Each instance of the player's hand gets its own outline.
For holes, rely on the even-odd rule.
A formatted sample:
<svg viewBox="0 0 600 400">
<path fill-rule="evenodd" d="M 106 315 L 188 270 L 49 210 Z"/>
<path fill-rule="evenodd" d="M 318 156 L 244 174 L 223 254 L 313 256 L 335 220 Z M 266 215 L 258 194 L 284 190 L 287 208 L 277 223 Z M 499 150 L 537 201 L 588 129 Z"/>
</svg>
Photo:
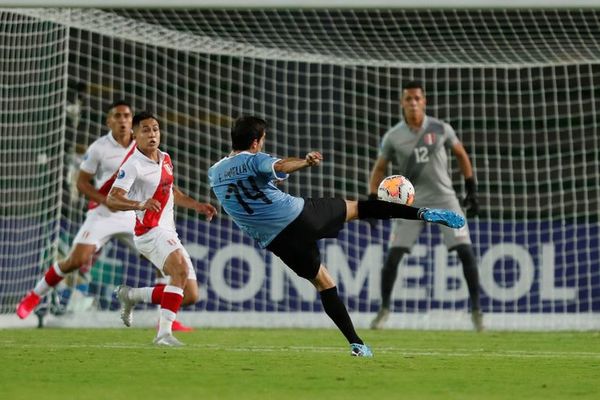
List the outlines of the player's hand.
<svg viewBox="0 0 600 400">
<path fill-rule="evenodd" d="M 473 177 L 465 179 L 465 183 L 466 195 L 463 201 L 463 206 L 465 207 L 466 215 L 469 218 L 477 216 L 479 212 L 479 204 L 476 187 L 475 179 Z"/>
<path fill-rule="evenodd" d="M 217 211 L 215 207 L 212 205 L 208 203 L 198 203 L 195 209 L 197 212 L 205 215 L 207 221 L 211 221 L 214 216 L 217 215 Z"/>
<path fill-rule="evenodd" d="M 376 229 L 378 226 L 378 220 L 374 218 L 366 218 L 362 220 L 366 222 L 367 222 L 372 230 Z M 370 193 L 368 196 L 368 200 L 378 200 L 378 195 L 374 193 Z"/>
<path fill-rule="evenodd" d="M 313 151 L 313 152 L 308 153 L 305 158 L 306 161 L 309 166 L 318 166 L 323 158 L 320 152 Z"/>
<path fill-rule="evenodd" d="M 159 201 L 155 199 L 151 198 L 143 202 L 140 202 L 139 207 L 140 210 L 145 210 L 157 212 L 161 210 L 161 205 Z"/>
</svg>

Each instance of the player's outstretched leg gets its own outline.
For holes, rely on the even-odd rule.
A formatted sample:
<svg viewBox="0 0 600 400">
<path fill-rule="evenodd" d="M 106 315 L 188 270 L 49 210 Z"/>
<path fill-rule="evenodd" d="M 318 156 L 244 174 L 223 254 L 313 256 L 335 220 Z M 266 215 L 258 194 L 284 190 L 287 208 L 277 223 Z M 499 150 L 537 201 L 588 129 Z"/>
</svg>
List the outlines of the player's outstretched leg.
<svg viewBox="0 0 600 400">
<path fill-rule="evenodd" d="M 373 357 L 373 354 L 370 348 L 365 344 L 353 343 L 350 345 L 351 351 L 351 356 L 362 357 Z"/>
<path fill-rule="evenodd" d="M 329 316 L 349 342 L 352 356 L 369 357 L 373 356 L 371 349 L 367 346 L 357 334 L 355 330 L 351 319 L 344 304 L 339 297 L 336 286 L 332 287 L 319 292 L 325 313 Z M 332 280 L 326 268 L 322 264 L 317 277 L 311 281 L 318 288 L 321 283 L 325 281 Z"/>
<path fill-rule="evenodd" d="M 123 322 L 127 327 L 131 327 L 133 310 L 137 302 L 133 300 L 131 300 L 129 295 L 131 288 L 125 285 L 121 285 L 116 288 L 114 292 L 120 304 L 121 308 L 121 318 Z"/>
<path fill-rule="evenodd" d="M 427 222 L 441 224 L 456 229 L 463 227 L 465 223 L 464 217 L 454 211 L 443 209 L 438 209 L 420 208 L 378 200 L 368 200 L 370 201 L 347 202 L 351 208 L 355 203 L 354 209 L 350 208 L 347 215 L 347 221 L 357 218 L 362 220 L 371 218 L 378 219 L 396 219 L 423 220 Z"/>
<path fill-rule="evenodd" d="M 457 229 L 461 228 L 465 225 L 465 221 L 464 217 L 457 213 L 451 210 L 443 209 L 437 209 L 421 208 L 419 211 L 419 215 L 424 221 L 432 223 L 436 223 L 447 226 L 451 228 Z"/>
</svg>

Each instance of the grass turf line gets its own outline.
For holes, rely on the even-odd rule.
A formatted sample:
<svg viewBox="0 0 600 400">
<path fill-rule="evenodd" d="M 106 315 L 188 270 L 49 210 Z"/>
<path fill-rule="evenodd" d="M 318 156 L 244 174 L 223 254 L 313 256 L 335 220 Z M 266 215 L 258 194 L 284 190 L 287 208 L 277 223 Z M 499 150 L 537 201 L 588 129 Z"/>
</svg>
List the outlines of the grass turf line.
<svg viewBox="0 0 600 400">
<path fill-rule="evenodd" d="M 148 329 L 29 329 L 25 330 L 0 330 L 0 385 L 4 399 L 204 399 L 386 399 L 395 398 L 418 399 L 596 399 L 600 390 L 600 334 L 592 332 L 529 333 L 491 332 L 397 331 L 399 330 L 359 332 L 376 353 L 373 359 L 350 358 L 348 346 L 336 330 L 269 329 L 198 329 L 194 332 L 176 334 L 187 346 L 177 349 L 158 348 L 150 345 L 155 332 Z"/>
</svg>

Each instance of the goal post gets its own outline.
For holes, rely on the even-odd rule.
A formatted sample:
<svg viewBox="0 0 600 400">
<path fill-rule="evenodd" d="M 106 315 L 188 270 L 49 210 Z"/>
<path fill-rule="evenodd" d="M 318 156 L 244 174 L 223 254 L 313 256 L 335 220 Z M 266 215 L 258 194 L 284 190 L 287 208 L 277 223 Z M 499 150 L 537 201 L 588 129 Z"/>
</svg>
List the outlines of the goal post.
<svg viewBox="0 0 600 400">
<path fill-rule="evenodd" d="M 59 227 L 61 204 L 61 179 L 63 168 L 64 122 L 64 104 L 66 92 L 68 28 L 63 25 L 0 10 L 0 45 L 1 75 L 0 95 L 2 106 L 0 121 L 0 234 L 1 238 L 0 265 L 0 313 L 14 311 L 14 305 L 22 291 L 34 283 L 35 276 L 41 272 L 40 265 L 48 263 L 54 255 Z"/>
<path fill-rule="evenodd" d="M 313 149 L 324 153 L 323 166 L 294 174 L 282 189 L 301 196 L 359 198 L 367 195 L 369 174 L 383 133 L 400 119 L 399 96 L 403 81 L 421 79 L 427 91 L 428 113 L 452 124 L 469 152 L 479 184 L 482 214 L 468 222 L 479 261 L 482 304 L 489 329 L 597 329 L 600 324 L 600 256 L 599 251 L 600 147 L 598 131 L 600 103 L 600 9 L 444 8 L 435 9 L 307 8 L 137 8 L 108 10 L 92 8 L 2 9 L 1 53 L 22 63 L 18 70 L 27 77 L 27 93 L 8 78 L 8 64 L 2 62 L 3 93 L 16 107 L 0 141 L 7 160 L 0 193 L 19 213 L 6 208 L 0 228 L 7 249 L 0 258 L 1 312 L 9 316 L 18 300 L 59 252 L 65 252 L 83 217 L 83 200 L 74 193 L 71 178 L 82 149 L 105 131 L 104 112 L 111 100 L 129 99 L 135 110 L 152 109 L 162 118 L 163 148 L 173 156 L 177 185 L 197 199 L 212 199 L 205 171 L 228 152 L 231 121 L 241 114 L 259 114 L 270 123 L 266 151 L 279 156 L 300 156 Z M 223 213 L 210 224 L 189 212 L 177 211 L 178 231 L 196 266 L 202 294 L 201 302 L 181 314 L 185 321 L 202 326 L 331 326 L 311 285 L 299 279 L 276 258 L 254 245 Z M 400 268 L 389 327 L 428 329 L 469 329 L 468 298 L 459 260 L 444 248 L 437 228 L 428 226 Z M 387 247 L 389 224 L 382 222 L 376 230 L 361 222 L 352 222 L 336 240 L 323 240 L 320 250 L 358 327 L 367 327 L 379 303 L 380 270 Z M 122 282 L 135 286 L 153 284 L 152 268 L 119 242 L 111 242 L 90 271 L 62 290 L 88 300 L 55 321 L 58 325 L 84 324 L 82 315 L 95 315 L 91 324 L 119 324 L 112 289 Z M 465 192 L 455 163 L 452 174 L 458 195 Z M 143 323 L 152 324 L 157 312 L 150 308 L 135 311 L 149 317 Z M 24 215 L 35 229 L 28 233 L 16 221 Z M 25 142 L 20 129 L 31 132 L 31 142 Z"/>
</svg>

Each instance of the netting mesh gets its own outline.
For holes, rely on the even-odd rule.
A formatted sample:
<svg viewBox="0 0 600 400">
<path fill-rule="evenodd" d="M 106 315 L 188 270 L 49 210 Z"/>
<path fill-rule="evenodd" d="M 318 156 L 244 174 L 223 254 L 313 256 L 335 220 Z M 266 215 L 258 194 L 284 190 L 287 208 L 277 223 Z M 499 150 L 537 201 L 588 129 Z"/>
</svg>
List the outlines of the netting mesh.
<svg viewBox="0 0 600 400">
<path fill-rule="evenodd" d="M 60 209 L 60 178 L 63 162 L 65 81 L 67 60 L 65 50 L 68 43 L 67 29 L 62 25 L 21 16 L 16 14 L 0 12 L 2 23 L 0 27 L 0 100 L 2 111 L 0 115 L 0 235 L 0 308 L 5 312 L 16 302 L 19 290 L 28 279 L 39 272 L 38 265 L 47 262 L 52 256 L 52 249 L 55 245 L 58 222 L 57 216 Z"/>
<path fill-rule="evenodd" d="M 570 63 L 597 60 L 599 48 L 597 38 L 600 33 L 600 25 L 597 11 L 583 10 L 325 10 L 240 10 L 233 12 L 226 10 L 163 10 L 156 12 L 137 10 L 114 10 L 120 15 L 177 31 L 252 46 L 312 54 L 322 57 L 334 57 L 358 64 L 385 62 L 396 64 L 451 64 L 455 65 L 538 64 Z"/>
</svg>

